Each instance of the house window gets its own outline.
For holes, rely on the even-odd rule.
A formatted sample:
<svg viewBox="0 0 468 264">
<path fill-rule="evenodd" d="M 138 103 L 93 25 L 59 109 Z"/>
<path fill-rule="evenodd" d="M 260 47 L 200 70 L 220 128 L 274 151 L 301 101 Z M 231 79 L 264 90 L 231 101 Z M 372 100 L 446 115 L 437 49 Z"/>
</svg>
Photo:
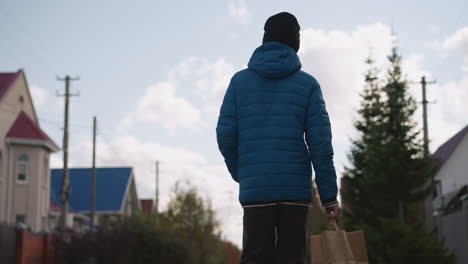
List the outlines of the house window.
<svg viewBox="0 0 468 264">
<path fill-rule="evenodd" d="M 49 182 L 49 170 L 48 168 L 49 162 L 48 158 L 45 158 L 44 161 L 44 172 L 43 185 L 48 186 Z"/>
<path fill-rule="evenodd" d="M 25 155 L 21 155 L 18 160 L 17 163 L 17 181 L 23 183 L 27 182 L 27 175 L 28 157 Z"/>
<path fill-rule="evenodd" d="M 16 224 L 25 224 L 26 222 L 26 215 L 21 214 L 17 214 L 19 215 L 16 215 Z"/>
</svg>

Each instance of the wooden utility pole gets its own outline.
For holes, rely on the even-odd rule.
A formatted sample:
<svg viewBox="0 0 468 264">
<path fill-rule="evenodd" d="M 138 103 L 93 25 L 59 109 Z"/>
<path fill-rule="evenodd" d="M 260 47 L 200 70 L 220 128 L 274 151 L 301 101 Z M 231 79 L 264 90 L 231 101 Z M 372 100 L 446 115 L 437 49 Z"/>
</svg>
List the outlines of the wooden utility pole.
<svg viewBox="0 0 468 264">
<path fill-rule="evenodd" d="M 435 83 L 435 81 L 433 81 L 427 82 L 425 76 L 422 76 L 420 81 L 422 88 L 422 94 L 423 114 L 423 120 L 424 140 L 424 157 L 428 158 L 429 154 L 429 142 L 428 131 L 427 112 L 427 106 L 428 102 L 426 96 L 426 85 Z"/>
<path fill-rule="evenodd" d="M 91 220 L 91 228 L 93 231 L 95 224 L 96 203 L 96 135 L 97 125 L 96 116 L 94 116 L 93 119 L 93 143 L 92 164 L 92 168 L 91 189 L 91 216 L 90 214 Z"/>
<path fill-rule="evenodd" d="M 68 145 L 69 135 L 68 131 L 69 121 L 69 96 L 79 96 L 79 93 L 73 94 L 70 93 L 70 81 L 79 80 L 79 78 L 72 78 L 66 74 L 65 78 L 61 78 L 57 77 L 57 80 L 61 81 L 65 81 L 65 94 L 62 95 L 58 94 L 60 96 L 64 96 L 65 98 L 64 128 L 63 143 L 63 172 L 62 176 L 61 197 L 61 212 L 60 225 L 63 232 L 65 231 L 68 211 L 68 199 L 70 192 L 69 186 L 68 157 Z"/>
<path fill-rule="evenodd" d="M 423 140 L 423 154 L 425 158 L 429 158 L 429 142 L 428 129 L 427 106 L 428 103 L 426 93 L 426 88 L 427 84 L 432 84 L 436 81 L 426 81 L 426 77 L 422 75 L 420 83 L 422 88 L 422 95 L 423 115 L 423 131 L 424 135 Z M 427 230 L 432 229 L 434 224 L 432 218 L 433 209 L 432 206 L 432 195 L 428 195 L 421 203 L 422 209 L 421 213 L 423 218 L 425 219 L 425 225 Z M 429 184 L 433 184 L 434 180 L 433 175 L 432 175 L 429 181 L 424 185 L 426 186 Z"/>
<path fill-rule="evenodd" d="M 155 190 L 156 194 L 155 201 L 155 214 L 156 222 L 158 222 L 159 218 L 159 207 L 158 209 L 159 201 L 159 161 L 156 161 L 156 186 Z"/>
</svg>

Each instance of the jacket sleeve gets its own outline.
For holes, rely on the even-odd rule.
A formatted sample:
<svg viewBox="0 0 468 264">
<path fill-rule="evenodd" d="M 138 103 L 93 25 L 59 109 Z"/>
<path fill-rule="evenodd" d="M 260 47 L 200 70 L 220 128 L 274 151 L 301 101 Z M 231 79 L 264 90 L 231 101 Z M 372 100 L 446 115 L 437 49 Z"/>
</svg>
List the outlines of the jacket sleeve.
<svg viewBox="0 0 468 264">
<path fill-rule="evenodd" d="M 221 107 L 216 129 L 218 147 L 223 156 L 225 160 L 226 165 L 232 177 L 236 182 L 238 181 L 237 172 L 237 151 L 238 143 L 237 132 L 238 128 L 237 107 L 237 97 L 233 80 L 231 80 L 227 90 Z"/>
<path fill-rule="evenodd" d="M 309 157 L 312 163 L 315 173 L 315 179 L 320 197 L 321 202 L 323 207 L 332 207 L 338 204 L 337 199 L 337 190 L 336 173 L 333 160 L 333 153 L 331 127 L 329 118 L 320 86 L 317 82 L 314 82 L 308 103 L 305 126 L 305 137 L 309 152 Z"/>
</svg>

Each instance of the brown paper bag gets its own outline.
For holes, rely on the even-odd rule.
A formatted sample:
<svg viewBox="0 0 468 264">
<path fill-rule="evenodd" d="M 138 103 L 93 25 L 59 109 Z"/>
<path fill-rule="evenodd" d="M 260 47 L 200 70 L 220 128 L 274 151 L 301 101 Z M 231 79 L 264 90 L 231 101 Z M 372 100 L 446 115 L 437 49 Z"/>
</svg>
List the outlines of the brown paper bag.
<svg viewBox="0 0 468 264">
<path fill-rule="evenodd" d="M 362 231 L 347 232 L 340 230 L 336 231 L 325 231 L 319 235 L 315 235 L 311 236 L 311 248 L 310 246 L 311 254 L 311 264 L 327 264 L 331 263 L 336 264 L 368 264 L 367 252 Z"/>
<path fill-rule="evenodd" d="M 335 231 L 325 231 L 318 235 L 312 235 L 310 238 L 310 248 L 311 264 L 368 264 L 367 251 L 363 231 L 361 230 L 351 232 L 347 232 L 340 230 L 335 221 L 330 223 L 334 230 Z M 315 184 L 313 186 L 315 194 L 318 194 Z M 318 197 L 313 197 L 314 201 L 318 204 Z"/>
</svg>

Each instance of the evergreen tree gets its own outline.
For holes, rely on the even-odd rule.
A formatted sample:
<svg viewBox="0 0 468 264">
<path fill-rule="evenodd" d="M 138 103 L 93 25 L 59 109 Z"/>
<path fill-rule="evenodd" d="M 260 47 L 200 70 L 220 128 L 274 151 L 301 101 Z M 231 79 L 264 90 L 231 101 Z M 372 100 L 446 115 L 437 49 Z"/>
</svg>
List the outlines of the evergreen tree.
<svg viewBox="0 0 468 264">
<path fill-rule="evenodd" d="M 382 129 L 382 114 L 381 89 L 378 77 L 378 70 L 374 65 L 374 61 L 370 56 L 365 61 L 368 67 L 365 77 L 365 86 L 363 90 L 360 94 L 361 100 L 361 107 L 358 111 L 361 118 L 355 122 L 355 126 L 358 132 L 359 138 L 352 140 L 351 150 L 348 157 L 353 166 L 345 168 L 345 172 L 343 178 L 344 183 L 348 192 L 342 193 L 343 200 L 345 201 L 345 207 L 343 213 L 346 226 L 353 229 L 361 226 L 360 219 L 373 219 L 372 215 L 367 214 L 373 212 L 372 208 L 371 197 L 375 196 L 371 193 L 375 190 L 369 181 L 376 177 L 374 172 L 378 170 L 375 164 L 375 159 L 371 159 L 376 155 L 383 134 L 379 131 Z M 352 214 L 345 209 L 349 209 Z"/>
<path fill-rule="evenodd" d="M 360 119 L 354 123 L 359 135 L 353 142 L 349 157 L 351 165 L 345 169 L 344 177 L 345 191 L 342 195 L 345 204 L 344 223 L 347 229 L 361 229 L 365 231 L 370 263 L 453 263 L 454 259 L 444 248 L 442 244 L 431 234 L 426 233 L 422 227 L 423 220 L 415 209 L 418 202 L 425 198 L 433 188 L 426 184 L 430 179 L 432 171 L 432 162 L 423 156 L 423 146 L 415 123 L 412 119 L 417 106 L 416 102 L 408 92 L 408 87 L 401 70 L 401 59 L 395 47 L 388 58 L 390 65 L 382 85 L 379 80 L 377 71 L 371 58 L 366 61 L 370 68 L 365 75 L 366 84 L 361 95 Z"/>
</svg>

